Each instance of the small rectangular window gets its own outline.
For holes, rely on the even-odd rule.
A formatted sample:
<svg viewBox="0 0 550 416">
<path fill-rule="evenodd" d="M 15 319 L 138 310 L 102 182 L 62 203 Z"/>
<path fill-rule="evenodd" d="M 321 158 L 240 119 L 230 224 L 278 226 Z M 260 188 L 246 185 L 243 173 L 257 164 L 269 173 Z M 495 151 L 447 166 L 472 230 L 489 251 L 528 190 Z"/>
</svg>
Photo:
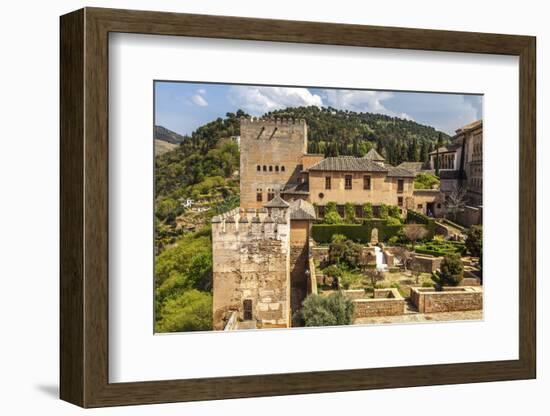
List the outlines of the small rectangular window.
<svg viewBox="0 0 550 416">
<path fill-rule="evenodd" d="M 403 192 L 404 188 L 404 180 L 402 179 L 398 179 L 397 183 L 398 187 L 397 188 L 397 192 Z"/>
<path fill-rule="evenodd" d="M 256 198 L 257 202 L 262 202 L 262 194 L 261 192 L 257 192 L 257 196 Z"/>
<path fill-rule="evenodd" d="M 363 179 L 363 186 L 364 190 L 370 190 L 371 188 L 371 180 L 370 176 L 364 176 Z"/>
<path fill-rule="evenodd" d="M 274 197 L 274 193 L 272 192 L 268 192 L 267 197 L 267 201 L 271 201 Z"/>
<path fill-rule="evenodd" d="M 351 190 L 352 188 L 352 175 L 345 175 L 345 189 L 347 190 Z"/>
<path fill-rule="evenodd" d="M 331 188 L 331 177 L 326 177 L 325 180 L 325 188 L 326 190 L 330 190 Z"/>
<path fill-rule="evenodd" d="M 403 206 L 403 197 L 398 197 L 398 206 L 401 207 Z"/>
</svg>

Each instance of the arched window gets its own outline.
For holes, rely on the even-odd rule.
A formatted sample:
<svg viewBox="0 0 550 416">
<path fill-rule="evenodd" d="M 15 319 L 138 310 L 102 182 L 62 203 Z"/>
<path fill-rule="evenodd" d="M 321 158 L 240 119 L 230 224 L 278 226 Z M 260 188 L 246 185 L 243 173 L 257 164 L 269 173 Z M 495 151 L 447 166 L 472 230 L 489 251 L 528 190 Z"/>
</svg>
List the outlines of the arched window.
<svg viewBox="0 0 550 416">
<path fill-rule="evenodd" d="M 271 164 L 269 167 L 269 171 L 272 172 L 273 171 L 273 167 Z"/>
<path fill-rule="evenodd" d="M 264 172 L 268 170 L 267 169 L 266 165 L 263 165 L 263 170 Z"/>
<path fill-rule="evenodd" d="M 261 171 L 261 166 L 259 165 L 257 165 L 257 171 Z"/>
<path fill-rule="evenodd" d="M 277 164 L 275 167 L 275 171 L 278 172 L 279 172 L 279 167 Z"/>
<path fill-rule="evenodd" d="M 281 166 L 281 171 L 284 172 L 285 171 L 285 167 L 283 166 Z"/>
</svg>

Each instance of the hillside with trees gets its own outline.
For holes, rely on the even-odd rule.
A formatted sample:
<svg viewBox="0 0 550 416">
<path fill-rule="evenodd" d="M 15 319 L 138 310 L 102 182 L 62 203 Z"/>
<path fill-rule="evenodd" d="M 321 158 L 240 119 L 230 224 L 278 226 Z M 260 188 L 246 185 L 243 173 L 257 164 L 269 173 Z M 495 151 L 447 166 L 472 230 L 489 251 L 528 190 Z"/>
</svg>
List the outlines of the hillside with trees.
<svg viewBox="0 0 550 416">
<path fill-rule="evenodd" d="M 305 119 L 308 125 L 308 153 L 322 153 L 326 156 L 351 155 L 356 156 L 363 156 L 373 147 L 388 160 L 390 164 L 397 165 L 404 161 L 427 161 L 428 153 L 435 149 L 437 143 L 440 139 L 442 145 L 446 144 L 450 137 L 446 134 L 437 130 L 430 126 L 423 125 L 410 120 L 379 114 L 339 110 L 329 107 L 325 108 L 311 107 L 288 108 L 267 113 L 266 117 L 288 117 Z"/>
</svg>

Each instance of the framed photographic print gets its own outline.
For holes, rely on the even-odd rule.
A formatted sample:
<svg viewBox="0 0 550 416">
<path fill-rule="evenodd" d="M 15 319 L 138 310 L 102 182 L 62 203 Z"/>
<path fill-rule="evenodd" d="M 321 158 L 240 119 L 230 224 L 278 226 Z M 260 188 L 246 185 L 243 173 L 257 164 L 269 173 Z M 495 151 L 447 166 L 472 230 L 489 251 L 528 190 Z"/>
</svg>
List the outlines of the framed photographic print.
<svg viewBox="0 0 550 416">
<path fill-rule="evenodd" d="M 535 37 L 88 8 L 61 17 L 61 398 L 84 407 L 155 403 L 523 379 L 536 377 L 535 288 Z"/>
</svg>

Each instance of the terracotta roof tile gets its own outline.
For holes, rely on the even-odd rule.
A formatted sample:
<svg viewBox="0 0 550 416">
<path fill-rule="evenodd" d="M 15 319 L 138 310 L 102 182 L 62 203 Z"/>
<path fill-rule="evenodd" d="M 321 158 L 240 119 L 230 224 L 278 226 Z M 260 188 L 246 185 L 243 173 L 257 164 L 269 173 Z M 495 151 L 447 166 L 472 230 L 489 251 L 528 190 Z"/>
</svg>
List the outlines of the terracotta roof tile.
<svg viewBox="0 0 550 416">
<path fill-rule="evenodd" d="M 342 156 L 338 157 L 330 157 L 326 158 L 309 168 L 309 171 L 349 171 L 372 172 L 386 172 L 389 170 L 383 164 L 369 159 L 350 156 Z"/>
</svg>

